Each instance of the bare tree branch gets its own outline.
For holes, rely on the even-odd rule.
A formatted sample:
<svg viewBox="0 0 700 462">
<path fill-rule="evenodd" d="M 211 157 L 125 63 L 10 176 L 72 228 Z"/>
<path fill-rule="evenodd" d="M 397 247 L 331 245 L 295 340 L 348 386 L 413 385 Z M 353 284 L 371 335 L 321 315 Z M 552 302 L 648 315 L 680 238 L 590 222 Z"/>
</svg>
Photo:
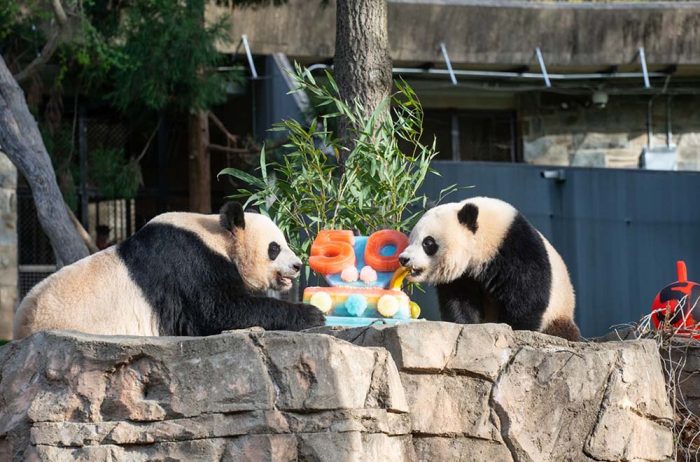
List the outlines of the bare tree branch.
<svg viewBox="0 0 700 462">
<path fill-rule="evenodd" d="M 91 254 L 98 252 L 100 250 L 92 239 L 90 235 L 77 218 L 71 209 L 66 205 L 66 209 L 68 213 L 70 219 L 77 231 L 83 241 Z"/>
<path fill-rule="evenodd" d="M 36 122 L 29 111 L 22 90 L 11 74 L 0 54 L 0 151 L 4 152 L 18 169 L 30 185 L 41 225 L 50 241 L 59 265 L 69 264 L 90 254 L 69 218 L 63 198 L 57 184 L 55 173 Z"/>
<path fill-rule="evenodd" d="M 216 117 L 213 111 L 208 111 L 208 117 L 214 124 L 226 137 L 228 142 L 232 143 L 237 145 L 239 141 L 239 137 L 233 134 L 228 130 L 220 119 Z"/>
<path fill-rule="evenodd" d="M 46 64 L 53 55 L 57 48 L 68 25 L 68 18 L 66 13 L 60 0 L 52 0 L 51 2 L 57 24 L 57 29 L 52 32 L 48 40 L 37 57 L 22 70 L 13 76 L 19 84 L 28 78 L 42 66 Z"/>
</svg>

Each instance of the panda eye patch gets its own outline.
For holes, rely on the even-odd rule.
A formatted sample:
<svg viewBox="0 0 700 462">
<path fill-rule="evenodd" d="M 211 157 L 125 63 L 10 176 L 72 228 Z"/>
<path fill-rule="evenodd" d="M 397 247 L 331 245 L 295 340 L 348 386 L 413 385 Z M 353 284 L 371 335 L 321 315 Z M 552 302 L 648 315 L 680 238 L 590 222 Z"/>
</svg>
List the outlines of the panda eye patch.
<svg viewBox="0 0 700 462">
<path fill-rule="evenodd" d="M 424 252 L 429 256 L 433 256 L 437 251 L 439 247 L 437 243 L 435 241 L 430 235 L 423 240 L 422 245 Z"/>
<path fill-rule="evenodd" d="M 275 242 L 273 242 L 269 244 L 268 251 L 268 255 L 270 259 L 271 260 L 275 260 L 281 252 L 281 248 L 279 244 Z"/>
</svg>

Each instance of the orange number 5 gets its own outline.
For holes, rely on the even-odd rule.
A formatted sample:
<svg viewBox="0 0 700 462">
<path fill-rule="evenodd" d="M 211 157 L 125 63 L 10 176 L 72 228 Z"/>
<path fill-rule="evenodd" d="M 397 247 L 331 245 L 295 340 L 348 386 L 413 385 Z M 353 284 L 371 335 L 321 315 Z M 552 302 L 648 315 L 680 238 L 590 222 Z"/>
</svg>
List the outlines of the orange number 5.
<svg viewBox="0 0 700 462">
<path fill-rule="evenodd" d="M 355 255 L 353 247 L 354 237 L 352 231 L 344 230 L 321 230 L 312 244 L 309 261 L 310 267 L 319 274 L 331 274 L 341 272 L 344 268 L 355 265 Z"/>
</svg>

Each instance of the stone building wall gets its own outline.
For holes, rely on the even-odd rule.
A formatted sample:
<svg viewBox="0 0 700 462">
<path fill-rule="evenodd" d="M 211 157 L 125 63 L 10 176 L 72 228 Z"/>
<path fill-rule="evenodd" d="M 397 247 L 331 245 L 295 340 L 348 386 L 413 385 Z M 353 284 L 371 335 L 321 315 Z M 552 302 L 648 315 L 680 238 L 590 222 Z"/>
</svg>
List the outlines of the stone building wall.
<svg viewBox="0 0 700 462">
<path fill-rule="evenodd" d="M 590 102 L 590 95 L 557 95 L 537 93 L 528 93 L 519 97 L 518 106 L 523 144 L 523 157 L 525 162 L 542 165 L 626 168 L 638 168 L 640 155 L 647 142 L 647 119 L 649 96 L 622 96 L 610 94 L 608 103 L 605 108 L 596 108 Z M 679 170 L 700 170 L 700 118 L 696 109 L 700 104 L 700 96 L 676 96 L 672 99 L 671 112 L 672 143 L 677 146 L 676 164 Z M 652 125 L 653 131 L 652 146 L 666 146 L 667 96 L 661 96 L 654 99 L 652 106 Z"/>
<path fill-rule="evenodd" d="M 17 220 L 16 197 L 17 174 L 14 166 L 4 154 L 0 153 L 0 339 L 10 339 L 13 315 L 17 300 L 18 275 L 17 242 Z"/>
</svg>

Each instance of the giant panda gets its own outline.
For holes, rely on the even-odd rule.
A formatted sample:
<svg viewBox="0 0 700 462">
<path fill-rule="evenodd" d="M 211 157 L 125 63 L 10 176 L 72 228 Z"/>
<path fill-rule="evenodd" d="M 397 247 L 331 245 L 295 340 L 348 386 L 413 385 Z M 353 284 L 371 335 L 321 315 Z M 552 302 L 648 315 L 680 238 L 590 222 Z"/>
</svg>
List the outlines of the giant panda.
<svg viewBox="0 0 700 462">
<path fill-rule="evenodd" d="M 410 234 L 409 245 L 399 256 L 399 262 L 410 270 L 409 280 L 436 284 L 442 320 L 460 323 L 501 322 L 511 325 L 514 329 L 538 331 L 572 340 L 580 340 L 579 330 L 574 321 L 575 296 L 566 265 L 554 248 L 512 205 L 494 198 L 474 197 L 458 203 L 443 204 L 427 211 L 420 219 Z"/>
<path fill-rule="evenodd" d="M 260 214 L 244 212 L 240 204 L 229 202 L 222 207 L 219 215 L 172 212 L 157 216 L 127 240 L 63 268 L 36 285 L 23 300 L 16 314 L 13 333 L 16 340 L 37 331 L 52 329 L 70 329 L 94 334 L 158 336 L 202 336 L 216 334 L 224 330 L 258 326 L 272 330 L 300 330 L 325 324 L 323 314 L 316 307 L 261 296 L 266 289 L 285 290 L 291 287 L 292 279 L 298 276 L 302 263 L 290 249 L 280 229 L 267 217 Z"/>
</svg>

